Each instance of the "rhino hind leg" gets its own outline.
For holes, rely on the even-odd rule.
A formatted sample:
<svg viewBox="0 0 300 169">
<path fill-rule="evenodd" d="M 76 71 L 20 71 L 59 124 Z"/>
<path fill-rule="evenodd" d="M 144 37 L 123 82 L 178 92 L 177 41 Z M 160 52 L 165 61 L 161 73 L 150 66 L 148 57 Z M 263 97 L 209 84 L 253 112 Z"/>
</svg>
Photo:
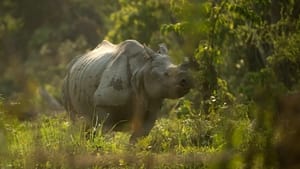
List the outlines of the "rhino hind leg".
<svg viewBox="0 0 300 169">
<path fill-rule="evenodd" d="M 90 118 L 89 116 L 89 122 L 91 125 L 90 127 L 96 128 L 100 130 L 102 131 L 100 132 L 106 133 L 114 130 L 122 123 L 127 122 L 127 120 L 126 120 L 121 117 L 120 116 L 119 112 L 115 112 L 115 108 L 108 108 L 100 107 L 96 107 L 94 112 Z"/>
<path fill-rule="evenodd" d="M 110 120 L 109 115 L 104 109 L 100 109 L 98 108 L 93 111 L 95 112 L 90 113 L 87 117 L 87 115 L 80 116 L 84 118 L 84 125 L 83 123 L 84 128 L 85 136 L 87 139 L 91 139 L 95 138 L 98 132 L 104 133 L 108 132 L 110 127 L 107 125 L 111 123 L 107 122 Z"/>
</svg>

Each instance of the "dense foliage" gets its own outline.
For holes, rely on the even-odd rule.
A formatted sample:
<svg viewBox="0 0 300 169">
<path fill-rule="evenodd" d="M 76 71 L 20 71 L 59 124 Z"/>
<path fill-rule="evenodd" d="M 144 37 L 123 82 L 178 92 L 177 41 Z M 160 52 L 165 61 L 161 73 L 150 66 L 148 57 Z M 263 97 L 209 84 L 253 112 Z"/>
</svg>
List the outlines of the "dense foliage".
<svg viewBox="0 0 300 169">
<path fill-rule="evenodd" d="M 300 153 L 299 137 L 285 131 L 299 134 L 300 128 L 297 122 L 300 117 L 300 99 L 297 95 L 288 97 L 286 95 L 297 93 L 300 89 L 300 1 L 292 0 L 153 0 L 84 0 L 28 0 L 24 1 L 2 0 L 0 4 L 0 162 L 1 168 L 117 168 L 150 168 L 154 167 L 171 168 L 298 168 L 300 164 L 294 161 Z M 148 137 L 142 139 L 134 146 L 128 145 L 129 133 L 117 133 L 103 134 L 99 131 L 90 138 L 86 138 L 80 121 L 73 124 L 60 106 L 61 85 L 67 66 L 71 59 L 95 47 L 104 39 L 117 43 L 127 39 L 135 39 L 156 49 L 158 43 L 165 42 L 170 49 L 170 55 L 175 62 L 187 61 L 194 78 L 194 89 L 185 97 L 176 101 L 167 101 L 162 110 L 162 118 L 158 121 Z M 284 118 L 289 124 L 288 128 L 280 122 Z"/>
</svg>

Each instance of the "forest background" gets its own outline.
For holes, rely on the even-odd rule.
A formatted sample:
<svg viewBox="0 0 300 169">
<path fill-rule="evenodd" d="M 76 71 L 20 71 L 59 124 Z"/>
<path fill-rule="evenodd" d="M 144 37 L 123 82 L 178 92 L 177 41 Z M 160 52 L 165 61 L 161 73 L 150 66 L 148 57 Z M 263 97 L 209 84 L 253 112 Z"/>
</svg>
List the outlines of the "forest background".
<svg viewBox="0 0 300 169">
<path fill-rule="evenodd" d="M 295 168 L 300 167 L 298 160 L 300 153 L 300 127 L 298 123 L 300 119 L 300 28 L 300 1 L 292 0 L 119 0 L 42 0 L 28 0 L 24 1 L 0 0 L 0 160 L 0 168 L 125 168 L 278 168 Z M 61 107 L 61 86 L 69 62 L 75 57 L 92 49 L 104 39 L 117 43 L 127 39 L 135 39 L 156 49 L 158 44 L 162 42 L 166 43 L 173 61 L 179 63 L 187 60 L 194 78 L 195 88 L 186 96 L 176 101 L 166 101 L 160 117 L 149 136 L 141 140 L 133 147 L 127 145 L 129 133 L 113 133 L 107 136 L 100 132 L 92 138 L 86 139 L 79 124 L 71 124 L 67 114 Z"/>
</svg>

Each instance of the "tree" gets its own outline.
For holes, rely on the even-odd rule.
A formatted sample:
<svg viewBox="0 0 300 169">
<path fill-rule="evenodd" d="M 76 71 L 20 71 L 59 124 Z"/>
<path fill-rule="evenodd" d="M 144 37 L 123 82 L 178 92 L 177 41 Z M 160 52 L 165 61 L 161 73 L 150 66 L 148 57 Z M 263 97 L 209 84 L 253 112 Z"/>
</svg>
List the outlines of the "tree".
<svg viewBox="0 0 300 169">
<path fill-rule="evenodd" d="M 120 4 L 120 9 L 111 14 L 110 19 L 112 22 L 112 26 L 107 34 L 106 39 L 110 40 L 115 43 L 118 43 L 124 40 L 129 39 L 135 39 L 143 43 L 147 43 L 152 44 L 160 42 L 164 39 L 160 33 L 160 25 L 164 23 L 169 23 L 172 19 L 172 15 L 169 6 L 168 1 L 154 0 L 119 0 L 119 6 Z"/>
</svg>

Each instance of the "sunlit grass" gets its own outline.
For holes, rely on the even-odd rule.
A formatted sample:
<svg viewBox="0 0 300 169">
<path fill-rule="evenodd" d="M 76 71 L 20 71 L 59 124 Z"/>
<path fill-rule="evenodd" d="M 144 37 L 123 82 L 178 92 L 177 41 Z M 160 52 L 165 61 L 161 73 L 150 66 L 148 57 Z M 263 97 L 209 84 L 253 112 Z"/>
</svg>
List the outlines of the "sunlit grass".
<svg viewBox="0 0 300 169">
<path fill-rule="evenodd" d="M 54 115 L 39 115 L 35 120 L 29 121 L 19 121 L 11 117 L 6 118 L 2 113 L 0 124 L 1 124 L 0 137 L 1 146 L 0 157 L 1 159 L 0 168 L 153 168 L 217 168 L 225 164 L 230 168 L 243 168 L 244 164 L 243 152 L 246 152 L 252 137 L 252 127 L 249 120 L 239 121 L 230 126 L 226 130 L 224 124 L 228 125 L 231 121 L 221 123 L 199 119 L 191 119 L 163 118 L 158 120 L 148 136 L 139 140 L 135 145 L 129 144 L 130 132 L 111 132 L 103 134 L 99 129 L 91 136 L 87 134 L 84 124 L 80 119 L 75 122 L 71 121 L 66 113 L 61 113 Z M 220 131 L 232 130 L 232 147 L 228 147 L 225 134 Z M 261 162 L 256 160 L 255 165 L 259 166 Z"/>
<path fill-rule="evenodd" d="M 97 132 L 93 138 L 87 138 L 86 134 L 80 121 L 75 123 L 70 121 L 65 114 L 60 114 L 53 116 L 41 116 L 33 121 L 21 122 L 10 118 L 3 121 L 4 125 L 3 131 L 1 139 L 6 143 L 6 150 L 1 153 L 1 168 L 34 168 L 38 167 L 45 168 L 72 168 L 77 166 L 79 168 L 97 168 L 102 166 L 125 167 L 136 167 L 147 168 L 147 165 L 168 166 L 182 166 L 188 163 L 196 165 L 202 164 L 202 160 L 198 161 L 199 159 L 206 159 L 205 155 L 200 153 L 203 150 L 191 147 L 184 150 L 184 146 L 180 143 L 182 138 L 176 138 L 176 132 L 177 128 L 170 132 L 165 125 L 172 122 L 163 119 L 149 136 L 141 140 L 135 145 L 128 144 L 130 133 L 122 132 L 115 132 L 104 134 Z M 191 157 L 198 160 L 191 163 Z M 170 127 L 174 126 L 174 122 Z"/>
</svg>

